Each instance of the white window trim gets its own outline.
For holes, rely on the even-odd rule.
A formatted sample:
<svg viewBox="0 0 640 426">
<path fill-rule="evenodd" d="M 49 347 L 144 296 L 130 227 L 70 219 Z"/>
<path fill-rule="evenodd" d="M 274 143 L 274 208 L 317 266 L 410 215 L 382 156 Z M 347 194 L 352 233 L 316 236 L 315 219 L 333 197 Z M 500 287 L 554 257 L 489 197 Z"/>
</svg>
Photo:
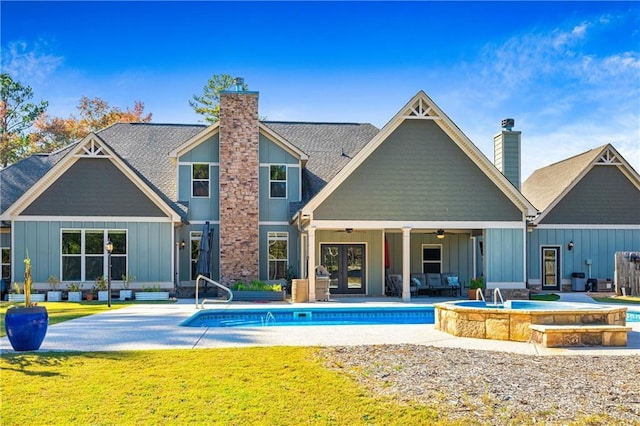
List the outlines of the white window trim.
<svg viewBox="0 0 640 426">
<path fill-rule="evenodd" d="M 440 273 L 442 273 L 443 269 L 442 267 L 443 259 L 442 260 L 443 254 L 443 245 L 441 244 L 422 244 L 421 249 L 421 261 L 422 271 L 424 271 L 424 266 L 426 263 L 433 264 L 439 264 L 440 266 Z M 439 261 L 425 261 L 424 256 L 424 249 L 426 248 L 438 248 L 440 251 L 440 257 Z"/>
<path fill-rule="evenodd" d="M 191 198 L 204 199 L 211 198 L 212 189 L 211 186 L 211 164 L 207 162 L 195 162 L 190 164 L 190 184 Z M 209 179 L 194 179 L 194 165 L 208 165 Z M 208 195 L 204 196 L 194 195 L 194 182 L 208 182 Z"/>
<path fill-rule="evenodd" d="M 269 254 L 270 243 L 273 241 L 286 241 L 286 259 L 274 259 L 274 261 L 279 262 L 285 261 L 285 271 L 289 264 L 289 251 L 290 247 L 289 242 L 289 232 L 285 231 L 271 231 L 267 233 L 267 277 L 271 277 L 270 270 L 270 264 L 272 260 Z"/>
<path fill-rule="evenodd" d="M 124 257 L 127 267 L 127 272 L 129 268 L 128 256 L 129 252 L 128 244 L 129 246 L 128 229 L 92 228 L 62 228 L 60 231 L 60 255 L 59 272 L 60 280 L 66 282 L 84 282 L 93 281 L 86 278 L 86 260 L 87 256 L 85 252 L 85 235 L 87 231 L 96 233 L 102 230 L 103 236 L 103 276 L 107 277 L 109 272 L 108 269 L 108 254 L 105 247 L 110 232 L 116 232 L 125 233 L 126 237 L 126 245 L 125 249 L 126 253 L 123 255 L 119 254 L 111 255 L 113 257 Z M 62 253 L 62 240 L 64 232 L 77 232 L 79 231 L 81 235 L 81 254 L 66 255 Z M 80 279 L 76 280 L 64 280 L 63 273 L 63 257 L 80 257 Z M 111 281 L 118 281 L 121 279 L 115 279 L 111 277 Z M 89 256 L 98 256 L 93 254 Z"/>
<path fill-rule="evenodd" d="M 196 277 L 192 276 L 193 272 L 193 265 L 194 261 L 197 262 L 199 255 L 194 259 L 190 256 L 192 255 L 191 250 L 191 246 L 193 241 L 197 241 L 199 246 L 202 236 L 202 231 L 190 231 L 189 236 L 189 245 L 188 247 L 190 255 L 189 273 L 189 277 L 191 281 L 195 281 Z M 198 251 L 199 254 L 199 248 Z"/>
<path fill-rule="evenodd" d="M 288 199 L 288 189 L 289 165 L 285 164 L 278 163 L 268 164 L 269 182 L 269 199 L 280 200 L 284 200 Z M 272 182 L 285 182 L 285 197 L 276 197 L 272 196 L 271 187 Z M 271 179 L 271 167 L 275 166 L 280 167 L 285 167 L 285 174 L 286 172 L 285 180 L 275 180 Z"/>
</svg>

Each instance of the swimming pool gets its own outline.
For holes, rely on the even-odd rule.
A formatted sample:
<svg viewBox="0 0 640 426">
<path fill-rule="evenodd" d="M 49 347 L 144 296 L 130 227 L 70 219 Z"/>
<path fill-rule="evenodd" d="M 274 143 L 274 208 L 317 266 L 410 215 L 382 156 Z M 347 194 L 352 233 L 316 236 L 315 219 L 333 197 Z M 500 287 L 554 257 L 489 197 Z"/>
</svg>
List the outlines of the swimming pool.
<svg viewBox="0 0 640 426">
<path fill-rule="evenodd" d="M 325 325 L 370 325 L 393 324 L 434 324 L 435 319 L 433 306 L 422 306 L 418 307 L 320 307 L 276 307 L 260 309 L 209 309 L 198 312 L 179 324 L 182 326 L 195 327 L 249 327 L 272 326 L 302 326 Z"/>
</svg>

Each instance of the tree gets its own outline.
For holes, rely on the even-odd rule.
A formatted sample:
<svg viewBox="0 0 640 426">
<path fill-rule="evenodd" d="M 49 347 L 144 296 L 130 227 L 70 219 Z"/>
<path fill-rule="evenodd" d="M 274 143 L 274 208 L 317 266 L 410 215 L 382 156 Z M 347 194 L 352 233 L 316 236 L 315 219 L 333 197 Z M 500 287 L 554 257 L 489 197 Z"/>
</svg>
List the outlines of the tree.
<svg viewBox="0 0 640 426">
<path fill-rule="evenodd" d="M 38 104 L 30 102 L 33 97 L 33 92 L 31 86 L 23 86 L 19 81 L 14 81 L 10 75 L 3 72 L 0 76 L 2 83 L 0 97 L 0 166 L 4 167 L 28 154 L 30 150 L 30 138 L 26 132 L 34 123 L 39 116 L 45 112 L 48 106 L 48 102 L 42 101 Z"/>
<path fill-rule="evenodd" d="M 212 76 L 204 87 L 202 96 L 193 95 L 193 100 L 189 100 L 189 105 L 193 108 L 196 113 L 204 116 L 206 122 L 211 123 L 218 122 L 220 113 L 219 96 L 220 92 L 225 91 L 235 84 L 235 79 L 231 76 L 227 74 L 217 74 Z M 247 91 L 248 87 L 244 82 L 241 85 L 243 91 Z"/>
<path fill-rule="evenodd" d="M 34 152 L 51 152 L 66 145 L 72 141 L 81 139 L 90 133 L 98 131 L 112 124 L 119 122 L 150 122 L 152 118 L 152 113 L 144 115 L 144 102 L 135 101 L 132 111 L 128 108 L 123 111 L 116 107 L 112 107 L 105 101 L 97 97 L 92 99 L 82 96 L 78 104 L 79 118 L 72 116 L 68 118 L 49 117 L 44 114 L 33 124 L 37 132 L 30 134 L 32 148 Z"/>
</svg>

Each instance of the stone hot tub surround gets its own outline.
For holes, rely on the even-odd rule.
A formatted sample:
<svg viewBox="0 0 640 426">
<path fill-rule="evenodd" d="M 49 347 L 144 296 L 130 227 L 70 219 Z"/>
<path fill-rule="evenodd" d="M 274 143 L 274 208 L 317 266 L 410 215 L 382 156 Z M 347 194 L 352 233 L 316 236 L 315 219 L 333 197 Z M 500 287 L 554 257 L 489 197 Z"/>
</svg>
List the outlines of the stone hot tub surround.
<svg viewBox="0 0 640 426">
<path fill-rule="evenodd" d="M 572 325 L 577 327 L 587 325 L 607 325 L 626 326 L 626 307 L 610 307 L 588 304 L 553 302 L 531 302 L 529 309 L 525 308 L 529 302 L 523 301 L 506 301 L 506 308 L 487 307 L 487 303 L 480 301 L 455 301 L 435 304 L 435 328 L 458 337 L 468 337 L 497 340 L 506 340 L 520 342 L 530 342 L 532 336 L 531 325 Z"/>
</svg>

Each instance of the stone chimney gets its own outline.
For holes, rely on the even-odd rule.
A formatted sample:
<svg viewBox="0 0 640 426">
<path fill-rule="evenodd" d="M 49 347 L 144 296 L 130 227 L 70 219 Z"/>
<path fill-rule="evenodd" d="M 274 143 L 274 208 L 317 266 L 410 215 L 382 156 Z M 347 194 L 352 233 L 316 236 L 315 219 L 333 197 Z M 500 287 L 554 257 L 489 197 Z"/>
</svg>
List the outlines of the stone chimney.
<svg viewBox="0 0 640 426">
<path fill-rule="evenodd" d="M 258 92 L 243 91 L 243 79 L 236 79 L 235 84 L 228 91 L 220 92 L 219 141 L 220 183 L 220 282 L 228 285 L 240 280 L 248 282 L 259 278 L 259 137 Z"/>
<path fill-rule="evenodd" d="M 515 122 L 512 118 L 502 119 L 502 131 L 494 136 L 494 164 L 503 175 L 519 190 L 521 186 L 521 132 L 511 130 L 514 126 Z"/>
</svg>

